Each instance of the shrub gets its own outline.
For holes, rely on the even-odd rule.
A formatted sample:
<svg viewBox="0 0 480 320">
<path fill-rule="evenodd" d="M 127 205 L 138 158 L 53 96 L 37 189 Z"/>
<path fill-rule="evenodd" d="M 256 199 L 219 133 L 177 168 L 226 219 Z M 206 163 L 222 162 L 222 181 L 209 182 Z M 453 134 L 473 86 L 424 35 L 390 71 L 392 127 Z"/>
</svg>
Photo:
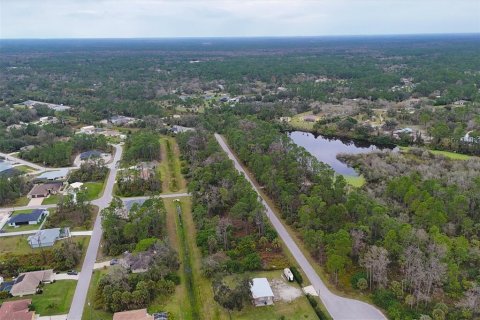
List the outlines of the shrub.
<svg viewBox="0 0 480 320">
<path fill-rule="evenodd" d="M 358 281 L 362 278 L 366 279 L 367 277 L 366 273 L 364 272 L 358 272 L 351 276 L 350 280 L 352 288 L 356 289 L 360 289 L 358 287 Z"/>
</svg>

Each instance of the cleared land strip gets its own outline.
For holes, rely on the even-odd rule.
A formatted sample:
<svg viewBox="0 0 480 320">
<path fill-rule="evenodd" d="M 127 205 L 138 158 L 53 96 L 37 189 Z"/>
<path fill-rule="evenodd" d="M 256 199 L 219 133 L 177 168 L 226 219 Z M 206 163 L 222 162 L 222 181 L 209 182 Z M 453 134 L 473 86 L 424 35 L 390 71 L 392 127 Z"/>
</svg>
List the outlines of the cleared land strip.
<svg viewBox="0 0 480 320">
<path fill-rule="evenodd" d="M 377 308 L 364 302 L 352 299 L 341 297 L 331 292 L 326 286 L 302 252 L 279 219 L 268 204 L 263 198 L 255 185 L 227 145 L 223 138 L 219 135 L 215 134 L 216 139 L 222 148 L 233 162 L 236 169 L 244 175 L 258 195 L 266 209 L 266 214 L 274 227 L 300 266 L 303 270 L 328 311 L 333 319 L 346 320 L 354 319 L 361 320 L 382 320 L 387 319 Z"/>
</svg>

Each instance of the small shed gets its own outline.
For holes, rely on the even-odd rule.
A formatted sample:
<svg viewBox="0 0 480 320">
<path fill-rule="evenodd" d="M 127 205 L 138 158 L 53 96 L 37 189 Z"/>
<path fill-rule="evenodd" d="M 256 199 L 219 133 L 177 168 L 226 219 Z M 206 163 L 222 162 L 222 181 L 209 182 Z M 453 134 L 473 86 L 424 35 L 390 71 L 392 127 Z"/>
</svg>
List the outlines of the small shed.
<svg viewBox="0 0 480 320">
<path fill-rule="evenodd" d="M 264 306 L 273 304 L 274 295 L 268 282 L 267 278 L 253 278 L 252 283 L 250 290 L 252 295 L 252 301 L 255 306 Z"/>
</svg>

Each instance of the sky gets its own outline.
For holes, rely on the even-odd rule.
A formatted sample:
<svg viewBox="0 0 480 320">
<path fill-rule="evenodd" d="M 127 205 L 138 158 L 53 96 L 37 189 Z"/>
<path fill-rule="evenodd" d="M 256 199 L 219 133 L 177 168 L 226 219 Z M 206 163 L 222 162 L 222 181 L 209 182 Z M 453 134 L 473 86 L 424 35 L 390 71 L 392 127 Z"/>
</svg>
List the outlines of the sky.
<svg viewBox="0 0 480 320">
<path fill-rule="evenodd" d="M 0 38 L 80 38 L 221 37 L 282 36 L 322 36 L 355 35 L 456 33 L 480 33 L 480 0 L 282 0 L 82 0 L 0 0 Z"/>
</svg>

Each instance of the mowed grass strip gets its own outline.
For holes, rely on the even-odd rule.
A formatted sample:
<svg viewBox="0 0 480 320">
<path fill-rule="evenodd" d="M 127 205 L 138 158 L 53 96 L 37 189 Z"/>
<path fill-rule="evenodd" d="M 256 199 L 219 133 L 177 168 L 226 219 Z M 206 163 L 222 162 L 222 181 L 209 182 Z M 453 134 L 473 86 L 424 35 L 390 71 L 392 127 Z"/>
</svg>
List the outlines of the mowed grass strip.
<svg viewBox="0 0 480 320">
<path fill-rule="evenodd" d="M 166 136 L 162 136 L 160 140 L 161 146 L 161 150 L 162 158 L 159 166 L 159 170 L 162 181 L 162 193 L 167 193 L 182 192 L 186 191 L 186 182 L 183 177 L 181 173 L 180 151 L 175 139 L 175 138 Z"/>
</svg>

